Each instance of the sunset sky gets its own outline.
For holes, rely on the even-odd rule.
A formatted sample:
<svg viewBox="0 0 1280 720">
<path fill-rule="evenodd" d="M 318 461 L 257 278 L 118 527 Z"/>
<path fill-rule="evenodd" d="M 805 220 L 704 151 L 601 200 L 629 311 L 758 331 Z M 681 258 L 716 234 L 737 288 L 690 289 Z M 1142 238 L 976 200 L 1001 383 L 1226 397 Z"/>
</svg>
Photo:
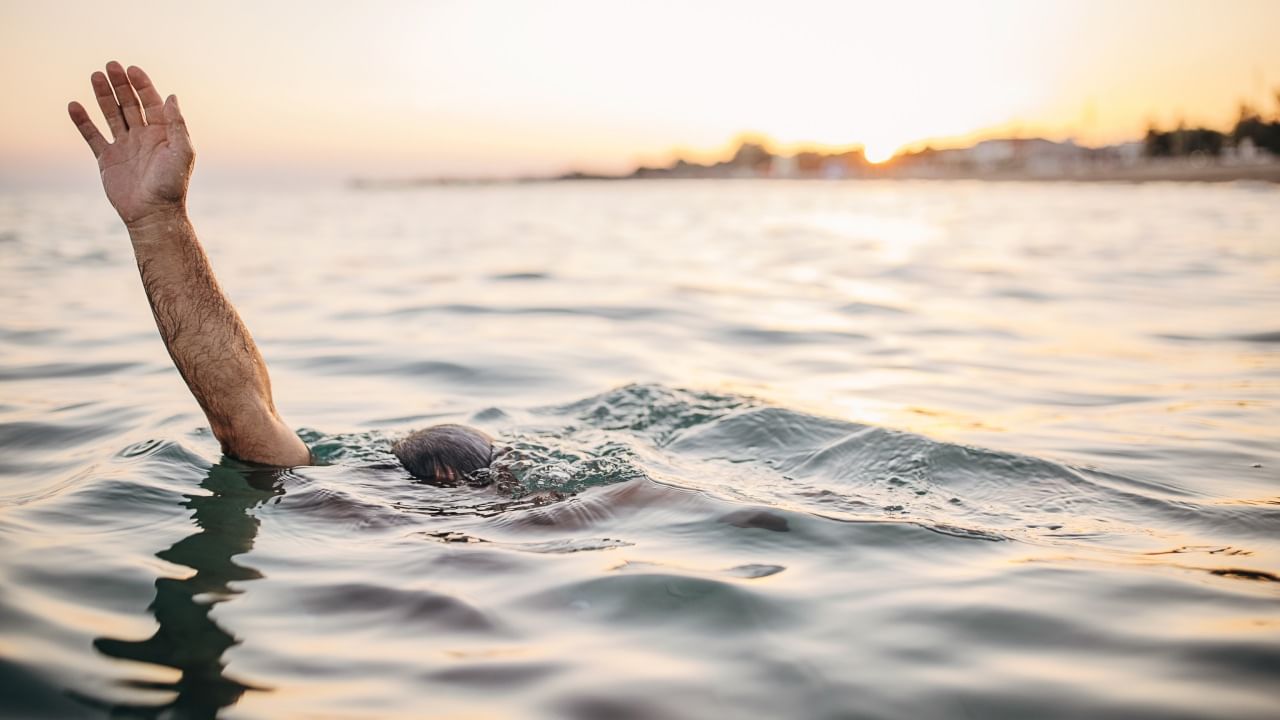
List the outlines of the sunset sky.
<svg viewBox="0 0 1280 720">
<path fill-rule="evenodd" d="M 985 135 L 1038 134 L 1096 144 L 1137 137 L 1149 121 L 1228 124 L 1242 98 L 1274 110 L 1273 88 L 1280 86 L 1280 3 L 1273 0 L 1053 2 L 608 2 L 237 2 L 32 3 L 0 0 L 0 62 L 12 84 L 0 109 L 0 187 L 39 187 L 83 183 L 90 157 L 64 113 L 68 99 L 93 104 L 87 76 L 111 58 L 146 68 L 163 92 L 179 94 L 200 155 L 197 173 L 207 182 L 335 183 L 352 176 L 472 175 L 629 170 L 637 162 L 665 162 L 675 151 L 702 159 L 713 157 L 742 132 L 764 133 L 783 146 L 865 144 L 873 159 L 914 144 L 959 144 Z"/>
</svg>

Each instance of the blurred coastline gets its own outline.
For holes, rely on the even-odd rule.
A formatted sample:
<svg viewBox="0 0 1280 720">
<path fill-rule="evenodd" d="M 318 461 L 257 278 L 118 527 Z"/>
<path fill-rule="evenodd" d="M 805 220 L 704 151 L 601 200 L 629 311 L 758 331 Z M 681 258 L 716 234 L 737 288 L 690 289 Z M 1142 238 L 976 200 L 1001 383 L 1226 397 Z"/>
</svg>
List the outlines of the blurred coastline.
<svg viewBox="0 0 1280 720">
<path fill-rule="evenodd" d="M 1270 117 L 1242 102 L 1234 127 L 1224 131 L 1203 127 L 1188 127 L 1183 121 L 1170 131 L 1151 125 L 1142 138 L 1093 148 L 1070 139 L 1059 141 L 1041 137 L 996 137 L 960 147 L 923 147 L 899 152 L 879 163 L 862 145 L 854 144 L 838 148 L 779 149 L 767 136 L 740 135 L 727 159 L 711 162 L 696 162 L 678 156 L 666 165 L 640 165 L 626 174 L 603 174 L 573 170 L 559 175 L 500 178 L 451 177 L 383 178 L 355 178 L 351 187 L 370 189 L 423 185 L 584 180 L 681 179 L 786 179 L 821 180 L 870 179 L 1116 182 L 1221 182 L 1252 181 L 1280 183 L 1280 91 L 1276 92 L 1276 110 Z"/>
<path fill-rule="evenodd" d="M 684 179 L 849 180 L 975 180 L 1003 182 L 1031 181 L 1036 182 L 1259 182 L 1280 184 L 1280 155 L 1243 156 L 1190 155 L 1183 157 L 1159 157 L 1131 156 L 1111 148 L 1088 148 L 1036 138 L 985 141 L 971 148 L 930 151 L 880 165 L 867 162 L 858 150 L 830 155 L 811 153 L 773 156 L 757 162 L 740 159 L 751 156 L 759 145 L 744 143 L 730 161 L 705 165 L 679 160 L 669 167 L 641 167 L 626 175 L 606 175 L 575 171 L 553 176 L 528 176 L 507 178 L 467 177 L 355 178 L 348 183 L 354 189 L 370 190 L 442 185 L 472 185 L 555 182 Z"/>
</svg>

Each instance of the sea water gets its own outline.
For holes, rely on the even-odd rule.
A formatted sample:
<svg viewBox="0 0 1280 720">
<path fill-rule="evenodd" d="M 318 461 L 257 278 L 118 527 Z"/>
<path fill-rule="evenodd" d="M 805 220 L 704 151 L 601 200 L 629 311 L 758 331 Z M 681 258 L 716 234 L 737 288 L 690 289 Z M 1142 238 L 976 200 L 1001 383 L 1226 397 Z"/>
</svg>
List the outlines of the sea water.
<svg viewBox="0 0 1280 720">
<path fill-rule="evenodd" d="M 278 408 L 313 448 L 320 465 L 272 472 L 224 459 L 156 334 L 122 227 L 98 193 L 0 195 L 0 714 L 5 717 L 472 718 L 1274 718 L 1280 710 L 1280 189 L 1270 186 L 668 181 L 275 193 L 197 191 L 190 212 L 219 277 L 268 359 Z M 396 465 L 388 446 L 409 429 L 460 421 L 492 432 L 503 451 L 489 476 L 450 487 L 417 482 Z"/>
</svg>

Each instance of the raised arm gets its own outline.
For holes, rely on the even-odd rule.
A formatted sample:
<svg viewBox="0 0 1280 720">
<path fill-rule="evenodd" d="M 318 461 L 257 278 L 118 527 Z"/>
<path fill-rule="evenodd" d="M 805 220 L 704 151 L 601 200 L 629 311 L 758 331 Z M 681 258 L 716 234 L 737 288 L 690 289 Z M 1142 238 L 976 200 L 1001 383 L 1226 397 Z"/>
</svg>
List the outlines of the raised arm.
<svg viewBox="0 0 1280 720">
<path fill-rule="evenodd" d="M 72 101 L 67 110 L 97 159 L 105 192 L 128 229 L 141 277 L 158 329 L 175 364 L 206 416 L 225 453 L 244 460 L 280 466 L 309 464 L 310 451 L 282 420 L 274 407 L 267 368 L 250 334 L 218 284 L 186 213 L 186 195 L 195 155 L 175 95 L 163 100 L 143 70 L 113 62 L 91 76 L 94 93 L 114 139 L 108 143 L 80 104 Z"/>
</svg>

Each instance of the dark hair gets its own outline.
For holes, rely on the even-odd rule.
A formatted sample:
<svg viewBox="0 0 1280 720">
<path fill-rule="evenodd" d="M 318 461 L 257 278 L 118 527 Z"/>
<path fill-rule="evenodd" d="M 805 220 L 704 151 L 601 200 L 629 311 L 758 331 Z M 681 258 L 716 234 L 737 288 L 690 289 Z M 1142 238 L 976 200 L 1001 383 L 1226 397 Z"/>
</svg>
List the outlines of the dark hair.
<svg viewBox="0 0 1280 720">
<path fill-rule="evenodd" d="M 422 479 L 459 480 L 476 471 L 488 467 L 493 457 L 492 439 L 482 431 L 456 424 L 443 424 L 416 431 L 393 444 L 392 451 L 408 471 L 414 476 Z"/>
</svg>

